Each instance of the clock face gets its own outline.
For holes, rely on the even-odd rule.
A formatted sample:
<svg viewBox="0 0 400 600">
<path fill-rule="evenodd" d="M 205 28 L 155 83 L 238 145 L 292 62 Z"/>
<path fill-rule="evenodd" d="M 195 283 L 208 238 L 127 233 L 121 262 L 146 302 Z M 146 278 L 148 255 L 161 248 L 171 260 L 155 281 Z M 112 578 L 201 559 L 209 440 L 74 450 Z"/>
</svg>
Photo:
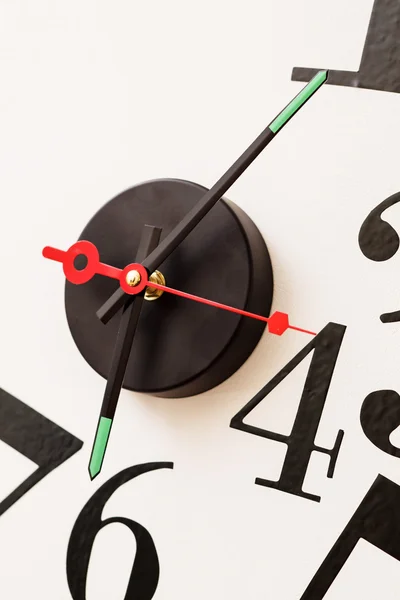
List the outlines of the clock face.
<svg viewBox="0 0 400 600">
<path fill-rule="evenodd" d="M 397 599 L 400 582 L 400 302 L 397 283 L 400 216 L 398 145 L 400 130 L 400 0 L 385 0 L 326 3 L 207 1 L 197 5 L 180 2 L 55 3 L 23 1 L 3 4 L 1 24 L 1 269 L 2 277 L 0 411 L 0 596 L 12 600 L 33 596 L 43 600 L 260 599 L 292 600 Z"/>
</svg>

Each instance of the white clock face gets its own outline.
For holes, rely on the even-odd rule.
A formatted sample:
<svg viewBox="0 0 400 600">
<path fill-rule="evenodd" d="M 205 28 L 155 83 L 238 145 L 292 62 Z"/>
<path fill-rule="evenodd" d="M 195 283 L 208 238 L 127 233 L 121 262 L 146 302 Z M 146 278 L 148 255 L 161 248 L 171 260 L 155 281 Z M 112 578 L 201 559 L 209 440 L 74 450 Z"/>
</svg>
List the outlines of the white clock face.
<svg viewBox="0 0 400 600">
<path fill-rule="evenodd" d="M 399 0 L 383 0 L 334 3 L 256 0 L 245 3 L 206 0 L 196 5 L 180 0 L 165 2 L 55 2 L 19 0 L 1 5 L 0 42 L 1 269 L 0 486 L 0 597 L 15 600 L 31 596 L 45 600 L 179 600 L 228 599 L 325 600 L 397 598 L 400 584 L 400 416 L 398 252 L 400 185 L 398 164 L 400 124 Z M 315 332 L 316 336 L 289 329 L 281 336 L 266 329 L 252 354 L 235 373 L 206 392 L 176 399 L 122 389 L 102 470 L 92 482 L 87 471 L 106 382 L 81 356 L 68 327 L 64 302 L 65 279 L 61 266 L 43 259 L 42 250 L 47 244 L 67 251 L 96 212 L 125 189 L 160 178 L 184 179 L 209 188 L 317 72 L 312 68 L 331 69 L 327 80 L 225 194 L 255 222 L 269 250 L 274 277 L 272 310 L 289 314 L 289 324 Z M 188 360 L 197 350 L 195 337 L 187 349 Z M 203 271 L 214 268 L 199 256 Z"/>
</svg>

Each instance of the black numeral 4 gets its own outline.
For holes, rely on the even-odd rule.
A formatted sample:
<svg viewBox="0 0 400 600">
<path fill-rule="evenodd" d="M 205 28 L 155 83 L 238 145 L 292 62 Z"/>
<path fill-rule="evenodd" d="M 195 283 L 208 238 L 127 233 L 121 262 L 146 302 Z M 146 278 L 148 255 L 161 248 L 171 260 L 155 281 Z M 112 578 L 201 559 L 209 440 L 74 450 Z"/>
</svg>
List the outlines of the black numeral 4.
<svg viewBox="0 0 400 600">
<path fill-rule="evenodd" d="M 330 479 L 333 475 L 344 432 L 339 429 L 333 449 L 324 448 L 315 444 L 315 439 L 345 331 L 347 327 L 334 323 L 330 323 L 308 344 L 263 388 L 231 420 L 230 427 L 255 435 L 287 444 L 288 448 L 279 480 L 275 482 L 259 478 L 255 479 L 256 484 L 276 489 L 319 502 L 321 497 L 303 491 L 302 487 L 312 451 L 330 455 L 330 461 L 327 475 Z M 297 414 L 290 435 L 287 436 L 244 423 L 244 418 L 298 366 L 313 350 L 313 355 L 306 379 Z"/>
</svg>

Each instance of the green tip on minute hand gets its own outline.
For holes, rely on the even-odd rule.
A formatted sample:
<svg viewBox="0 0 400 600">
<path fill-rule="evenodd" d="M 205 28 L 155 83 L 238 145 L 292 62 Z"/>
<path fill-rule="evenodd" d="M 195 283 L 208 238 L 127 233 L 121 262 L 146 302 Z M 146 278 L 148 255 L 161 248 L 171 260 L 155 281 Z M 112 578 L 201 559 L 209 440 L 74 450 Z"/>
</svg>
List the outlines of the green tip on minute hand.
<svg viewBox="0 0 400 600">
<path fill-rule="evenodd" d="M 269 126 L 269 127 L 273 133 L 277 133 L 304 104 L 325 82 L 328 77 L 328 71 L 319 71 L 317 74 L 301 91 L 289 104 L 286 108 L 282 110 L 279 114 Z"/>
</svg>

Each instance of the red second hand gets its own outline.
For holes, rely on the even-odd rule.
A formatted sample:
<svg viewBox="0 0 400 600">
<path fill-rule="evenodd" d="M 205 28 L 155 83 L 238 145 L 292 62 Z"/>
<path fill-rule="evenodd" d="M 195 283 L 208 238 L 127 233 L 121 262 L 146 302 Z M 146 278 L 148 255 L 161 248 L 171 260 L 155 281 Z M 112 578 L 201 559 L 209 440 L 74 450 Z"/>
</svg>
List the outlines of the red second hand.
<svg viewBox="0 0 400 600">
<path fill-rule="evenodd" d="M 134 296 L 146 287 L 153 288 L 207 305 L 268 323 L 269 331 L 277 335 L 281 335 L 288 329 L 316 336 L 316 333 L 308 330 L 290 325 L 287 313 L 275 311 L 270 317 L 266 317 L 201 297 L 156 283 L 148 280 L 147 271 L 139 264 L 131 264 L 122 269 L 100 262 L 98 250 L 95 245 L 87 241 L 78 241 L 67 252 L 48 246 L 43 249 L 42 253 L 44 257 L 62 263 L 64 272 L 69 281 L 76 284 L 86 283 L 96 274 L 119 280 L 123 290 Z M 134 287 L 128 287 L 122 276 L 127 274 L 131 270 L 138 270 L 141 277 L 141 285 Z M 87 259 L 87 266 L 80 270 L 76 269 L 73 261 L 78 255 L 84 255 Z"/>
<path fill-rule="evenodd" d="M 172 288 L 159 284 L 150 282 L 146 285 L 149 287 L 158 289 L 178 296 L 221 309 L 269 323 L 274 319 L 274 315 L 285 315 L 285 313 L 274 312 L 271 317 L 267 317 L 246 311 L 214 301 Z M 312 335 L 316 335 L 316 333 L 305 329 L 300 328 L 287 324 L 286 329 L 288 328 L 294 330 Z"/>
</svg>

